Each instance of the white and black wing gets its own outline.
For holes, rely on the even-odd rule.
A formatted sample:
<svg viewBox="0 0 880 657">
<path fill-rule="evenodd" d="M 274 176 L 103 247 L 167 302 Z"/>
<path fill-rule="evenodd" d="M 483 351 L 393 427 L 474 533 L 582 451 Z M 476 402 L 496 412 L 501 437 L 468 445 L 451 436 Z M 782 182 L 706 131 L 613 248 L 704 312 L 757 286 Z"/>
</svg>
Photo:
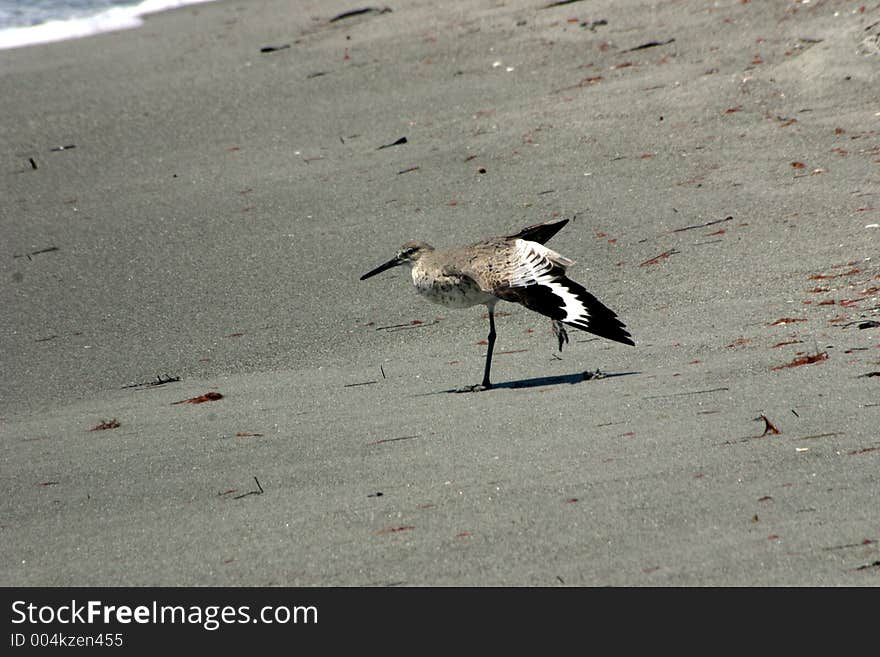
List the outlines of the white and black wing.
<svg viewBox="0 0 880 657">
<path fill-rule="evenodd" d="M 573 264 L 572 260 L 564 257 L 540 244 L 518 238 L 514 243 L 515 255 L 506 280 L 493 291 L 495 295 L 507 300 L 518 302 L 530 309 L 558 321 L 605 338 L 630 345 L 634 343 L 624 324 L 618 319 L 616 314 L 600 302 L 582 286 L 566 276 L 566 268 Z"/>
</svg>

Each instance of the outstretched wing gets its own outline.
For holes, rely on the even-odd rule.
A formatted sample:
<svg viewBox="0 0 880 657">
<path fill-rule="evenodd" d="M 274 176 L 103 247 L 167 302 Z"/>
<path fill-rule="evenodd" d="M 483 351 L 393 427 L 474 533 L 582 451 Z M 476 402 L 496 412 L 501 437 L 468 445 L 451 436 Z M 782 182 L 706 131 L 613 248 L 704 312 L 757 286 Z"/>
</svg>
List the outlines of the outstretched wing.
<svg viewBox="0 0 880 657">
<path fill-rule="evenodd" d="M 568 219 L 553 220 L 537 224 L 524 228 L 516 234 L 509 236 L 509 239 L 520 239 L 538 243 L 543 245 L 568 223 Z"/>
<path fill-rule="evenodd" d="M 539 244 L 518 238 L 513 244 L 514 254 L 507 276 L 498 282 L 492 291 L 495 295 L 505 300 L 517 302 L 536 312 L 579 329 L 625 344 L 634 345 L 631 336 L 615 313 L 601 303 L 581 285 L 566 276 L 566 269 L 574 262 Z"/>
</svg>

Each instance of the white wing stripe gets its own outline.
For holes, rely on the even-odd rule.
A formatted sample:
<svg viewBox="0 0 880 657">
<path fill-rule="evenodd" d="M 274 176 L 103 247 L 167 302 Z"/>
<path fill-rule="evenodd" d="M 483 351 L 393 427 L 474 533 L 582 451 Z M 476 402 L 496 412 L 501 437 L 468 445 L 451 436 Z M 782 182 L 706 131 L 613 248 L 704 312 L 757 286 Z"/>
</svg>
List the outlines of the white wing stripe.
<svg viewBox="0 0 880 657">
<path fill-rule="evenodd" d="M 536 279 L 536 284 L 545 286 L 551 289 L 554 295 L 561 299 L 564 305 L 564 309 L 567 315 L 559 321 L 568 322 L 573 322 L 589 324 L 590 314 L 585 305 L 567 288 L 549 276 L 543 276 Z"/>
</svg>

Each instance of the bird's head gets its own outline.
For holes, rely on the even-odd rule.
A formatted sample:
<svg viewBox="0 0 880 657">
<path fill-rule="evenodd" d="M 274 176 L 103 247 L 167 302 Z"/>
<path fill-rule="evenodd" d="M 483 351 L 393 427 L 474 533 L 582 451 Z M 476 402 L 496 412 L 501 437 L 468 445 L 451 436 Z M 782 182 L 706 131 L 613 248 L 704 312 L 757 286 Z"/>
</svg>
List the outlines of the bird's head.
<svg viewBox="0 0 880 657">
<path fill-rule="evenodd" d="M 433 247 L 425 242 L 416 240 L 411 240 L 402 245 L 396 256 L 378 267 L 361 276 L 359 280 L 364 280 L 391 268 L 401 265 L 407 265 L 411 267 L 423 256 L 427 253 L 433 251 Z"/>
</svg>

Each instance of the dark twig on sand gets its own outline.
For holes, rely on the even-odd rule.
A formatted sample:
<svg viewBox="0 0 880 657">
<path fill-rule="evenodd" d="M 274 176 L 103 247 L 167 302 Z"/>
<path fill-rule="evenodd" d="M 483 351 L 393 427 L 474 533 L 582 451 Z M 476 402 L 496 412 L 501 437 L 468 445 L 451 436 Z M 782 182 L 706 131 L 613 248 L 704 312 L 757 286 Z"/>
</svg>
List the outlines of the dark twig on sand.
<svg viewBox="0 0 880 657">
<path fill-rule="evenodd" d="M 373 13 L 378 14 L 390 13 L 393 10 L 389 7 L 384 7 L 380 8 L 376 7 L 367 7 L 346 11 L 338 14 L 327 21 L 331 23 L 361 15 Z"/>
<path fill-rule="evenodd" d="M 666 45 L 674 42 L 676 38 L 671 38 L 665 41 L 653 41 L 647 42 L 629 49 L 622 51 L 623 53 L 632 52 L 645 49 Z"/>
<path fill-rule="evenodd" d="M 406 137 L 404 136 L 391 143 L 382 145 L 376 149 L 379 150 L 395 146 L 400 145 L 406 144 L 408 141 Z"/>
<path fill-rule="evenodd" d="M 368 443 L 366 444 L 369 446 L 382 444 L 392 442 L 402 441 L 420 437 L 420 435 L 410 435 L 408 436 L 403 436 L 394 438 L 390 438 L 382 439 Z"/>
<path fill-rule="evenodd" d="M 254 475 L 254 480 L 259 490 L 251 491 L 236 496 L 232 499 L 240 499 L 250 495 L 263 495 L 264 491 L 257 477 Z"/>
<path fill-rule="evenodd" d="M 643 262 L 638 266 L 642 267 L 657 264 L 662 261 L 673 255 L 681 253 L 678 250 L 673 248 Z"/>
<path fill-rule="evenodd" d="M 604 19 L 600 19 L 596 20 L 590 21 L 585 21 L 580 23 L 580 27 L 588 29 L 594 32 L 597 27 L 606 26 L 608 25 L 608 21 Z"/>
<path fill-rule="evenodd" d="M 689 230 L 702 228 L 725 222 L 733 220 L 733 216 L 728 216 L 723 219 L 715 220 L 711 221 L 701 224 L 688 226 L 672 230 L 673 233 L 677 232 L 681 232 Z"/>
<path fill-rule="evenodd" d="M 869 545 L 873 544 L 876 542 L 874 539 L 866 538 L 861 541 L 857 543 L 852 543 L 825 547 L 821 548 L 826 551 L 838 550 L 845 549 L 860 548 Z"/>
<path fill-rule="evenodd" d="M 642 399 L 653 399 L 671 397 L 685 396 L 701 394 L 705 394 L 723 391 L 729 391 L 729 388 L 725 387 L 721 387 L 717 388 L 686 392 L 655 395 L 644 397 Z"/>
<path fill-rule="evenodd" d="M 828 432 L 820 434 L 817 434 L 800 437 L 796 440 L 810 440 L 823 438 L 832 437 L 840 435 L 844 435 L 844 432 L 837 431 L 835 432 Z"/>
<path fill-rule="evenodd" d="M 131 388 L 154 387 L 180 381 L 180 377 L 176 377 L 158 375 L 154 381 L 150 381 L 138 383 L 134 383 L 122 386 L 122 389 Z"/>
<path fill-rule="evenodd" d="M 430 326 L 438 323 L 437 320 L 430 322 L 423 322 L 419 320 L 413 320 L 407 324 L 401 324 L 378 327 L 374 330 L 379 331 L 386 330 L 384 331 L 393 332 L 401 330 L 406 330 Z"/>
<path fill-rule="evenodd" d="M 13 258 L 17 258 L 26 257 L 30 260 L 32 256 L 61 250 L 60 247 L 54 246 L 45 248 L 41 249 L 24 254 L 13 254 Z"/>
<path fill-rule="evenodd" d="M 575 3 L 582 0 L 557 0 L 550 3 L 541 8 L 544 9 L 548 9 L 556 7 Z"/>
</svg>

